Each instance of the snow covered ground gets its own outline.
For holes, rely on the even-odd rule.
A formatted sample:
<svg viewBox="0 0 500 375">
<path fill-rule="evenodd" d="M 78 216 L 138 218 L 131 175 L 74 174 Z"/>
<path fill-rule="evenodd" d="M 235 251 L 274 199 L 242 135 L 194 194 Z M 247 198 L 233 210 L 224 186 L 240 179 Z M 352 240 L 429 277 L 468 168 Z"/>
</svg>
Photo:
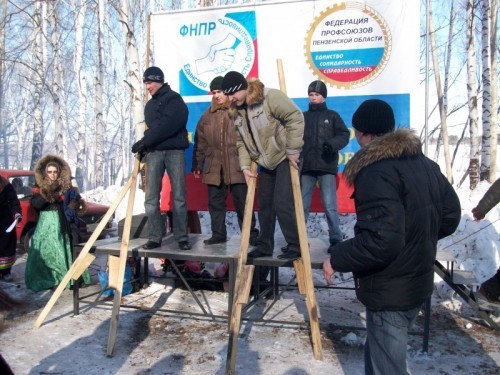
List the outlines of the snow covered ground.
<svg viewBox="0 0 500 375">
<path fill-rule="evenodd" d="M 180 309 L 193 312 L 200 312 L 187 290 L 173 288 L 171 279 L 157 279 L 147 288 L 125 297 L 124 302 L 139 309 L 121 307 L 117 339 L 112 358 L 106 356 L 112 304 L 91 305 L 89 299 L 81 303 L 81 315 L 72 316 L 71 291 L 65 291 L 40 329 L 34 329 L 33 324 L 50 297 L 51 291 L 35 293 L 26 290 L 23 281 L 25 253 L 14 266 L 14 282 L 0 285 L 12 295 L 27 302 L 23 307 L 6 316 L 3 331 L 0 335 L 0 351 L 12 366 L 16 374 L 207 374 L 224 374 L 228 341 L 226 320 L 180 315 L 163 309 Z M 302 323 L 302 325 L 265 323 L 250 321 L 243 321 L 239 343 L 236 369 L 238 374 L 284 374 L 288 375 L 339 374 L 363 374 L 363 344 L 364 308 L 357 300 L 352 290 L 317 288 L 316 295 L 320 311 L 321 338 L 324 355 L 323 361 L 314 359 L 308 330 L 304 324 L 308 319 L 305 298 L 294 289 L 286 291 L 265 316 L 277 320 Z M 473 310 L 459 298 L 436 276 L 436 292 L 432 298 L 431 332 L 428 353 L 422 353 L 423 316 L 419 316 L 408 347 L 409 368 L 412 374 L 498 374 L 500 369 L 500 354 L 498 350 L 498 333 L 478 323 Z M 463 209 L 463 217 L 457 232 L 439 243 L 439 247 L 451 250 L 460 268 L 473 271 L 480 282 L 492 276 L 499 265 L 499 224 L 500 207 L 496 207 L 479 223 L 472 221 L 471 211 L 490 185 L 482 182 L 472 193 L 466 188 L 458 189 Z M 211 311 L 218 315 L 227 315 L 227 292 L 198 291 L 199 298 L 208 301 Z M 327 229 L 323 214 L 312 214 L 307 226 L 309 237 L 327 241 Z M 106 190 L 99 189 L 85 194 L 86 199 L 108 204 L 113 201 L 121 187 L 112 187 Z M 341 215 L 342 229 L 349 238 L 353 235 L 354 215 Z M 261 300 L 247 313 L 254 319 L 271 305 L 271 300 Z M 351 274 L 337 274 L 335 286 L 352 286 Z M 228 214 L 229 237 L 240 233 L 233 214 Z M 106 259 L 100 256 L 90 268 L 95 280 L 97 271 L 104 268 Z M 143 212 L 143 195 L 139 190 L 134 207 L 134 214 Z M 209 233 L 209 213 L 200 213 L 203 233 Z M 281 268 L 280 281 L 285 282 L 293 277 L 293 269 Z M 116 213 L 116 222 L 125 216 L 127 197 Z M 161 264 L 156 260 L 150 267 L 150 274 L 161 275 Z M 314 270 L 315 286 L 325 286 L 321 274 Z M 83 290 L 84 295 L 99 289 L 95 285 Z"/>
</svg>

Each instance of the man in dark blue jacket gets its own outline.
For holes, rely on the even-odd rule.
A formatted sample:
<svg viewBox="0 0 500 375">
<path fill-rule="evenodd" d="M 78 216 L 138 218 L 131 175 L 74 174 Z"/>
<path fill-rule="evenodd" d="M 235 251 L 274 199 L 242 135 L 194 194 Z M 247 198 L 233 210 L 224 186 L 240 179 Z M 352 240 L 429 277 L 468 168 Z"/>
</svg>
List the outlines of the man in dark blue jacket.
<svg viewBox="0 0 500 375">
<path fill-rule="evenodd" d="M 433 268 L 438 240 L 453 233 L 459 224 L 461 216 L 460 202 L 452 186 L 441 173 L 438 165 L 423 155 L 419 138 L 409 129 L 395 129 L 395 121 L 392 109 L 386 102 L 376 99 L 364 101 L 353 115 L 352 122 L 357 140 L 361 148 L 348 163 L 343 173 L 349 184 L 354 185 L 354 196 L 357 218 L 355 237 L 337 244 L 332 250 L 330 258 L 323 262 L 323 275 L 330 286 L 334 272 L 353 272 L 357 297 L 366 307 L 367 336 L 365 346 L 365 374 L 407 374 L 406 359 L 408 332 L 414 321 L 423 302 L 430 297 L 433 291 Z"/>
<path fill-rule="evenodd" d="M 160 247 L 163 234 L 163 222 L 161 217 L 159 204 L 162 178 L 166 168 L 170 180 L 173 197 L 173 234 L 181 250 L 187 250 L 191 249 L 188 239 L 188 230 L 185 173 L 185 149 L 189 147 L 188 135 L 186 127 L 188 116 L 188 108 L 180 95 L 171 89 L 168 83 L 164 83 L 164 75 L 161 69 L 153 66 L 144 71 L 143 81 L 152 98 L 147 102 L 144 112 L 146 124 L 148 128 L 141 139 L 132 146 L 132 153 L 147 153 L 146 170 L 146 186 L 145 209 L 148 220 L 148 235 L 149 241 L 143 246 L 146 250 Z"/>
</svg>

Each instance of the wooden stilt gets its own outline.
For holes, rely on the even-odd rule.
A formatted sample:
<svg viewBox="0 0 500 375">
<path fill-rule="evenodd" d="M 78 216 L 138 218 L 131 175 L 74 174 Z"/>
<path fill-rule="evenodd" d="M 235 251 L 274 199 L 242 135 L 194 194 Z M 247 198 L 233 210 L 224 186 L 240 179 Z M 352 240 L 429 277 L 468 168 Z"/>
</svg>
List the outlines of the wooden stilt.
<svg viewBox="0 0 500 375">
<path fill-rule="evenodd" d="M 111 356 L 113 352 L 116 340 L 116 335 L 118 327 L 118 320 L 123 287 L 123 283 L 128 252 L 130 233 L 137 181 L 137 176 L 139 172 L 139 160 L 136 160 L 132 174 L 131 181 L 131 186 L 129 192 L 128 204 L 122 237 L 119 259 L 118 260 L 118 265 L 114 262 L 113 266 L 109 268 L 109 274 L 110 286 L 114 287 L 114 295 L 113 306 L 108 339 L 107 356 Z"/>
<path fill-rule="evenodd" d="M 301 254 L 301 259 L 297 259 L 294 263 L 300 292 L 306 295 L 307 305 L 309 316 L 314 357 L 318 359 L 323 359 L 323 354 L 319 326 L 319 316 L 312 275 L 311 262 L 306 229 L 298 171 L 290 165 L 290 170 L 296 218 Z M 235 368 L 238 338 L 241 320 L 242 305 L 248 303 L 254 267 L 245 265 L 247 260 L 251 220 L 255 191 L 255 182 L 253 178 L 248 187 L 243 224 L 235 289 L 236 293 L 233 302 L 226 366 L 226 374 L 231 375 L 235 374 Z M 286 92 L 285 82 L 283 72 L 282 61 L 278 59 L 278 72 L 281 91 Z M 252 171 L 256 171 L 257 165 L 252 162 Z"/>
<path fill-rule="evenodd" d="M 248 302 L 254 270 L 254 265 L 246 265 L 248 252 L 251 224 L 252 217 L 256 183 L 256 179 L 252 178 L 248 185 L 242 229 L 238 264 L 235 283 L 235 294 L 233 301 L 232 313 L 230 322 L 228 347 L 226 365 L 226 374 L 235 374 L 235 365 L 239 332 L 241 321 L 242 306 Z M 257 164 L 252 161 L 251 170 L 253 173 L 257 173 Z"/>
<path fill-rule="evenodd" d="M 294 167 L 290 166 L 294 202 L 297 224 L 301 254 L 300 262 L 294 263 L 297 275 L 297 280 L 303 280 L 303 287 L 305 287 L 305 291 L 310 323 L 312 342 L 315 359 L 323 360 L 323 353 L 319 325 L 319 315 L 317 303 L 314 290 L 311 262 L 303 207 L 298 171 Z M 298 263 L 301 265 L 297 267 Z"/>
</svg>

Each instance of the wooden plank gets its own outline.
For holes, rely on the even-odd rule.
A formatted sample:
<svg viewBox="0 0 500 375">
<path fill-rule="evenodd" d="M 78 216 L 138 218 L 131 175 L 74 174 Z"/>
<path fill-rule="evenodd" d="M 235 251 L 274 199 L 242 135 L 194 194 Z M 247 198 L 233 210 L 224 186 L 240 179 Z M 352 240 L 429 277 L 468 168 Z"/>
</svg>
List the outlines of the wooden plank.
<svg viewBox="0 0 500 375">
<path fill-rule="evenodd" d="M 118 256 L 108 255 L 108 286 L 111 288 L 116 289 L 118 286 L 118 273 L 120 262 L 120 257 Z"/>
<path fill-rule="evenodd" d="M 311 265 L 311 261 L 307 237 L 302 199 L 298 170 L 290 165 L 290 170 L 295 209 L 301 254 L 302 262 L 303 267 L 299 268 L 299 273 L 304 273 L 296 278 L 303 278 L 305 286 L 305 292 L 307 300 L 307 305 L 308 309 L 314 355 L 315 359 L 323 360 L 323 353 L 319 325 L 319 316 L 317 303 L 315 295 Z"/>
<path fill-rule="evenodd" d="M 39 328 L 64 290 L 66 285 L 68 284 L 75 274 L 75 271 L 80 262 L 85 262 L 87 255 L 100 234 L 109 221 L 129 189 L 131 185 L 131 179 L 124 186 L 116 199 L 110 207 L 93 233 L 77 257 L 59 285 L 54 292 L 44 308 L 35 322 L 34 327 Z"/>
<path fill-rule="evenodd" d="M 296 259 L 293 263 L 295 270 L 298 289 L 300 294 L 305 294 L 306 290 L 306 286 L 304 278 L 304 265 L 301 257 L 300 259 Z"/>
<path fill-rule="evenodd" d="M 116 336 L 118 327 L 118 320 L 123 287 L 123 283 L 128 252 L 130 233 L 135 195 L 137 184 L 137 178 L 139 171 L 140 161 L 136 157 L 131 179 L 131 185 L 129 194 L 127 210 L 122 237 L 118 268 L 114 267 L 110 269 L 109 279 L 114 281 L 115 285 L 114 290 L 114 298 L 112 314 L 110 322 L 110 328 L 108 338 L 107 355 L 112 356 L 116 340 Z"/>
<path fill-rule="evenodd" d="M 478 288 L 481 284 L 476 278 L 473 272 L 471 271 L 462 270 L 458 270 L 454 269 L 452 275 L 452 280 L 454 284 L 460 284 Z"/>
<path fill-rule="evenodd" d="M 95 259 L 96 257 L 92 254 L 87 254 L 81 261 L 75 264 L 75 269 L 72 278 L 76 281 L 85 271 L 92 263 Z"/>
<path fill-rule="evenodd" d="M 234 300 L 238 303 L 243 304 L 247 304 L 249 300 L 250 291 L 255 267 L 252 265 L 247 265 L 243 267 L 243 271 L 239 273 L 237 277 L 239 280 L 235 289 Z"/>
<path fill-rule="evenodd" d="M 229 337 L 226 361 L 226 374 L 235 374 L 235 367 L 239 333 L 241 322 L 242 304 L 248 302 L 253 275 L 254 266 L 246 266 L 250 235 L 251 223 L 253 212 L 253 207 L 255 194 L 256 178 L 251 178 L 248 184 L 244 215 L 242 226 L 240 247 L 235 284 L 235 290 L 236 294 L 233 300 L 233 304 L 231 318 L 229 328 Z M 250 172 L 257 173 L 257 164 L 252 162 Z"/>
</svg>

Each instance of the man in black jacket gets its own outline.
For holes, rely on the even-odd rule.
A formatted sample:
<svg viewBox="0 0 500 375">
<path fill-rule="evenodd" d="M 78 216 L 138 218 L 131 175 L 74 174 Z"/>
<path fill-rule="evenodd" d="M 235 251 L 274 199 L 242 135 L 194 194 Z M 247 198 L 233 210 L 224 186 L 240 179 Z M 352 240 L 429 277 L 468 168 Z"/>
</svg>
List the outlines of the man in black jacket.
<svg viewBox="0 0 500 375">
<path fill-rule="evenodd" d="M 325 100 L 327 96 L 327 87 L 321 80 L 315 80 L 308 86 L 309 110 L 303 113 L 305 122 L 304 133 L 304 144 L 301 156 L 301 173 L 300 177 L 305 220 L 307 221 L 313 193 L 318 182 L 321 195 L 321 200 L 327 221 L 329 232 L 330 250 L 337 243 L 342 240 L 342 234 L 339 223 L 336 189 L 336 175 L 338 171 L 339 151 L 349 143 L 349 132 L 343 120 L 338 113 L 327 108 Z"/>
<path fill-rule="evenodd" d="M 187 250 L 191 249 L 188 239 L 188 230 L 185 173 L 185 149 L 189 147 L 188 135 L 186 127 L 188 116 L 188 108 L 180 95 L 171 89 L 168 83 L 164 83 L 164 75 L 161 69 L 153 66 L 144 71 L 143 81 L 152 98 L 147 102 L 144 112 L 147 128 L 143 137 L 132 146 L 132 153 L 147 153 L 146 170 L 146 186 L 145 209 L 148 220 L 148 235 L 149 241 L 143 246 L 146 250 L 160 247 L 163 234 L 163 223 L 161 217 L 159 204 L 161 189 L 161 181 L 166 168 L 170 180 L 173 197 L 173 234 L 181 250 Z"/>
<path fill-rule="evenodd" d="M 353 272 L 357 297 L 366 307 L 367 336 L 365 346 L 365 374 L 407 374 L 406 355 L 408 332 L 425 300 L 431 297 L 433 289 L 433 268 L 438 240 L 453 233 L 458 226 L 461 216 L 460 202 L 452 186 L 441 173 L 438 165 L 423 155 L 420 141 L 409 128 L 395 130 L 395 121 L 392 108 L 382 100 L 373 99 L 363 102 L 353 115 L 352 122 L 357 140 L 361 148 L 349 162 L 343 172 L 349 184 L 353 185 L 357 219 L 354 238 L 338 243 L 333 249 L 330 258 L 323 262 L 323 275 L 330 286 L 334 272 Z"/>
</svg>

